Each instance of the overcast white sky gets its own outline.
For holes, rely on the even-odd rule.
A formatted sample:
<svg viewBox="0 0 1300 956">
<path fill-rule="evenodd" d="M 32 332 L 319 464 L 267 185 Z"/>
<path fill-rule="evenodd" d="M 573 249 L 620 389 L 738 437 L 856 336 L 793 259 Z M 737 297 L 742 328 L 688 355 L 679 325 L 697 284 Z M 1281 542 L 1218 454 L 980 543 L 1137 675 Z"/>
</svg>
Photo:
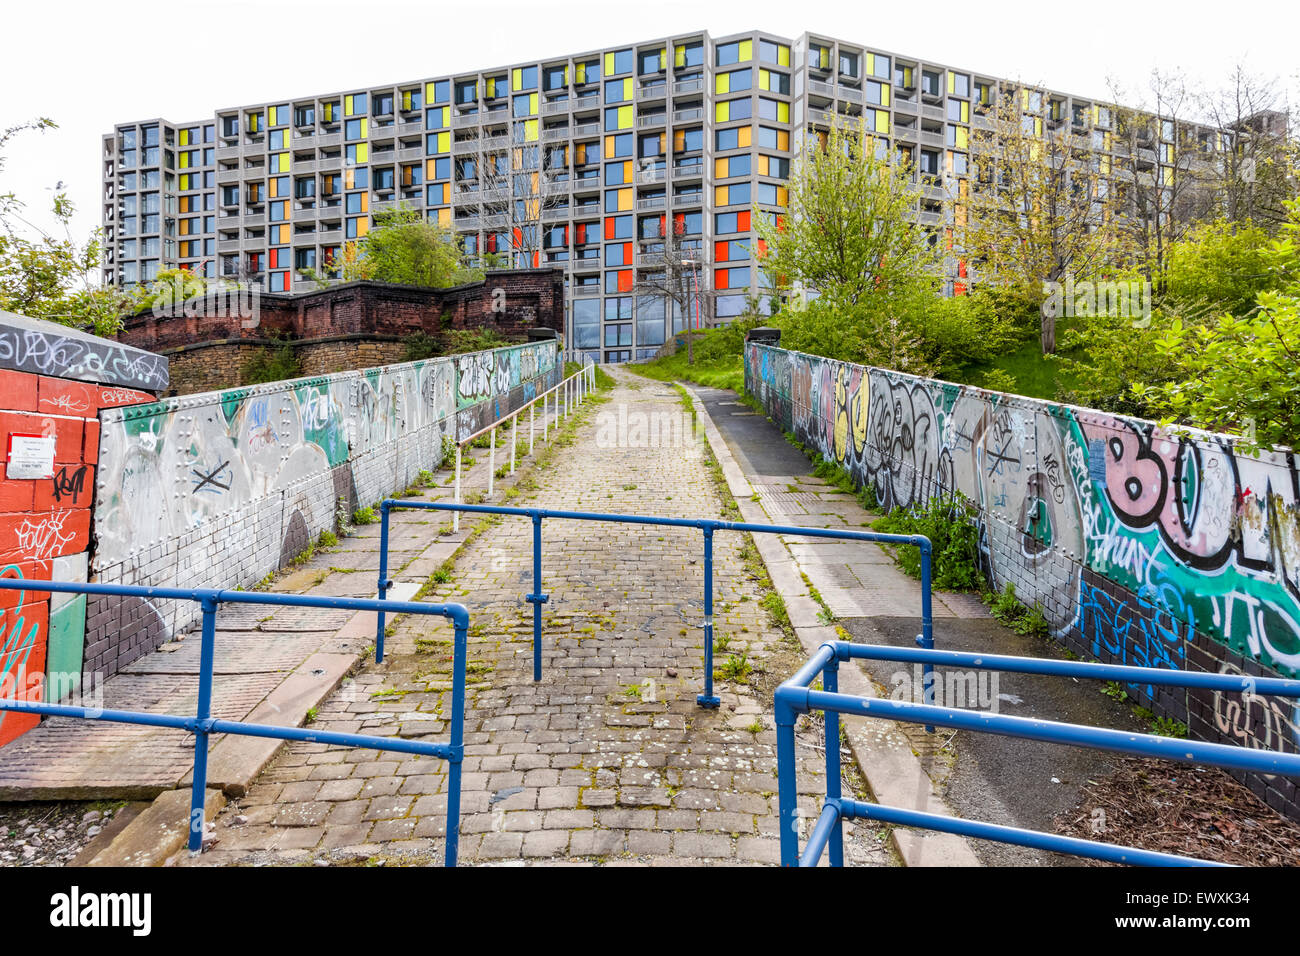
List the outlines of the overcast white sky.
<svg viewBox="0 0 1300 956">
<path fill-rule="evenodd" d="M 141 0 L 6 3 L 0 74 L 0 128 L 44 115 L 59 123 L 58 131 L 24 135 L 10 145 L 0 192 L 14 191 L 28 203 L 31 220 L 47 226 L 50 189 L 61 181 L 78 208 L 76 232 L 83 235 L 99 225 L 100 137 L 118 122 L 161 116 L 177 122 L 208 117 L 218 108 L 473 70 L 702 29 L 717 35 L 758 29 L 793 38 L 806 29 L 904 54 L 1043 85 L 1086 96 L 1104 97 L 1112 76 L 1130 88 L 1141 86 L 1152 68 L 1183 71 L 1194 82 L 1216 86 L 1239 60 L 1260 74 L 1279 78 L 1296 100 L 1300 6 L 1295 0 L 1253 0 L 1247 3 L 1150 3 L 1143 0 L 986 0 L 982 2 L 823 0 L 652 0 L 646 3 L 588 0 L 418 2 L 414 0 L 250 0 L 145 2 Z"/>
</svg>

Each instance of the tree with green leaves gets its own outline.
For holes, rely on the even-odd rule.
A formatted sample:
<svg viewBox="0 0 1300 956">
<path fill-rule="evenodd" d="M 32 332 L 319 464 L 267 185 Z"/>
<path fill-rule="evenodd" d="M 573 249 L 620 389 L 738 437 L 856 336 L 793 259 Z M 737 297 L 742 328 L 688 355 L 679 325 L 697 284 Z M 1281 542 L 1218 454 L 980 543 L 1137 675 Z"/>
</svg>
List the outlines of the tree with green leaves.
<svg viewBox="0 0 1300 956">
<path fill-rule="evenodd" d="M 62 235 L 47 232 L 23 217 L 27 205 L 12 191 L 0 193 L 0 309 L 90 330 L 98 334 L 112 334 L 118 330 L 128 301 L 116 289 L 99 287 L 93 279 L 101 265 L 102 248 L 99 230 L 83 241 L 73 238 L 70 227 L 75 208 L 61 188 L 56 187 L 51 209 Z M 9 127 L 0 133 L 0 174 L 4 166 L 4 150 L 15 136 L 25 132 L 41 132 L 57 126 L 47 117 Z"/>
<path fill-rule="evenodd" d="M 1092 280 L 1114 270 L 1128 260 L 1128 244 L 1123 215 L 1124 205 L 1109 187 L 1109 170 L 1073 129 L 1069 119 L 1053 112 L 1060 108 L 1041 90 L 1005 85 L 984 122 L 973 127 L 971 138 L 972 171 L 965 225 L 958 228 L 958 241 L 975 266 L 977 281 L 997 285 L 1041 311 L 1040 340 L 1043 355 L 1057 351 L 1056 314 L 1044 307 L 1048 294 L 1045 283 L 1063 283 L 1067 277 Z"/>
<path fill-rule="evenodd" d="M 818 343 L 817 351 L 849 360 L 911 371 L 924 371 L 916 359 L 915 336 L 900 318 L 917 299 L 934 295 L 940 264 L 930 235 L 915 223 L 918 194 L 909 166 L 887 162 L 884 144 L 861 125 L 832 127 L 821 144 L 814 142 L 801 153 L 791 178 L 786 212 L 779 216 L 755 210 L 759 246 L 755 255 L 777 292 L 795 291 L 778 319 L 792 348 Z"/>
<path fill-rule="evenodd" d="M 1185 375 L 1178 381 L 1153 387 L 1136 382 L 1132 390 L 1140 397 L 1150 397 L 1165 409 L 1168 418 L 1206 428 L 1242 433 L 1247 448 L 1273 444 L 1300 446 L 1300 197 L 1284 202 L 1289 216 L 1263 256 L 1272 287 L 1257 294 L 1255 310 L 1241 315 L 1224 312 L 1205 324 L 1189 325 L 1176 321 L 1152 344 L 1164 356 L 1178 361 Z"/>
<path fill-rule="evenodd" d="M 357 242 L 353 265 L 343 264 L 343 279 L 365 278 L 396 284 L 441 288 L 483 279 L 483 272 L 468 266 L 460 242 L 453 232 L 425 218 L 420 211 L 405 204 L 378 214 L 370 232 Z"/>
</svg>

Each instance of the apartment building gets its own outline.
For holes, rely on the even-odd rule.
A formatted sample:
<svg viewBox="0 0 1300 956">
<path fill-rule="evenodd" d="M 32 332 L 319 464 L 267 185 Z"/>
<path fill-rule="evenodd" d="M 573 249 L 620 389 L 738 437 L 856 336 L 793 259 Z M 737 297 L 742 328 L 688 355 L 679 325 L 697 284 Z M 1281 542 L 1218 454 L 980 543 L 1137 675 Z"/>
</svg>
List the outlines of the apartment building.
<svg viewBox="0 0 1300 956">
<path fill-rule="evenodd" d="M 204 276 L 247 279 L 279 294 L 316 288 L 303 272 L 335 276 L 351 242 L 365 236 L 379 212 L 402 203 L 457 232 L 472 259 L 564 268 L 568 285 L 567 345 L 606 362 L 648 357 L 687 322 L 723 322 L 743 312 L 747 295 L 763 297 L 765 276 L 755 263 L 754 215 L 782 209 L 793 160 L 808 139 L 841 117 L 864 123 L 920 177 L 915 219 L 941 243 L 949 239 L 970 163 L 971 130 L 985 124 L 1002 82 L 995 76 L 807 33 L 794 40 L 752 31 L 719 38 L 693 33 L 469 73 L 221 109 L 203 120 L 177 123 L 160 118 L 120 124 L 103 139 L 105 282 L 125 286 L 148 281 L 162 268 L 185 267 Z M 1130 147 L 1112 134 L 1112 109 L 1105 102 L 1035 89 L 1024 103 L 1045 104 L 1048 124 L 1068 123 L 1103 157 Z M 647 277 L 664 268 L 664 237 L 670 231 L 700 293 L 694 314 L 647 292 Z M 1137 163 L 1172 162 L 1173 124 L 1157 124 Z M 964 292 L 967 267 L 954 253 L 949 261 L 949 290 Z"/>
</svg>

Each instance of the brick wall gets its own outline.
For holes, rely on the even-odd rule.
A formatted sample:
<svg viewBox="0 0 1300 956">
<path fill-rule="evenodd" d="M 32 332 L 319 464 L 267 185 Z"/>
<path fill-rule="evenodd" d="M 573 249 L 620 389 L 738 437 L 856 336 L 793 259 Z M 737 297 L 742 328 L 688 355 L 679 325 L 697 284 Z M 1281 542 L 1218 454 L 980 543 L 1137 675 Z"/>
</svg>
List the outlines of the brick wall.
<svg viewBox="0 0 1300 956">
<path fill-rule="evenodd" d="M 241 385 L 244 363 L 261 348 L 275 345 L 275 336 L 293 340 L 304 374 L 322 374 L 394 363 L 405 357 L 404 340 L 417 333 L 436 336 L 449 329 L 490 329 L 511 340 L 522 340 L 530 328 L 543 327 L 564 331 L 564 283 L 560 269 L 490 271 L 483 281 L 447 289 L 411 287 L 366 281 L 344 284 L 299 295 L 258 294 L 254 313 L 251 295 L 193 300 L 160 316 L 149 310 L 127 320 L 119 341 L 166 356 L 171 362 L 171 394 L 178 395 Z"/>
<path fill-rule="evenodd" d="M 859 485 L 871 485 L 886 508 L 915 506 L 958 493 L 975 505 L 983 561 L 997 590 L 1012 585 L 1019 600 L 1041 610 L 1056 640 L 1086 659 L 1112 663 L 1259 676 L 1300 677 L 1300 470 L 1289 448 L 1238 453 L 1232 435 L 1170 432 L 1152 422 L 844 363 L 750 342 L 745 349 L 745 384 L 780 426 L 850 471 Z M 1193 738 L 1289 752 L 1300 750 L 1300 727 L 1289 703 L 1244 695 L 1132 685 L 1128 696 L 1157 715 L 1183 723 Z M 1300 818 L 1295 785 L 1286 779 L 1253 775 L 1243 778 L 1271 807 Z"/>
<path fill-rule="evenodd" d="M 99 453 L 100 426 L 97 416 L 101 409 L 154 401 L 151 394 L 117 386 L 107 386 L 0 368 L 0 446 L 7 452 L 11 434 L 54 437 L 54 461 L 52 477 L 24 480 L 7 478 L 7 466 L 0 462 L 0 575 L 7 578 L 86 581 L 94 486 Z M 0 696 L 38 700 L 47 695 L 58 698 L 76 689 L 82 674 L 86 596 L 0 590 Z M 0 747 L 37 724 L 41 718 L 35 715 L 0 713 Z"/>
</svg>

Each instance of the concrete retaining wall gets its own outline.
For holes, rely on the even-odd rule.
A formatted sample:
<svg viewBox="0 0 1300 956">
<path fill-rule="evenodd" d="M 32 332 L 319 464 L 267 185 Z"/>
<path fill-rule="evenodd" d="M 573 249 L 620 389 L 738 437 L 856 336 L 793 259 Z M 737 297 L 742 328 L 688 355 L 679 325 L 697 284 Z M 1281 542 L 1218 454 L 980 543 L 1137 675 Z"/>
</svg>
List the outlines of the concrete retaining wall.
<svg viewBox="0 0 1300 956">
<path fill-rule="evenodd" d="M 781 427 L 849 470 L 860 484 L 872 484 L 885 507 L 917 505 L 958 491 L 978 507 L 983 558 L 998 589 L 1011 582 L 1022 602 L 1040 605 L 1056 638 L 1079 655 L 1105 662 L 1256 675 L 1300 676 L 1300 477 L 1292 451 L 1265 450 L 1256 457 L 1236 449 L 1232 436 L 1205 433 L 1175 434 L 1152 422 L 839 362 L 750 342 L 745 351 L 745 385 Z M 1194 737 L 1295 752 L 1299 717 L 1290 703 L 1227 694 L 1136 686 L 1127 692 L 1157 714 L 1181 721 Z M 1285 778 L 1254 777 L 1247 782 L 1273 807 L 1297 815 L 1296 786 Z"/>
</svg>

